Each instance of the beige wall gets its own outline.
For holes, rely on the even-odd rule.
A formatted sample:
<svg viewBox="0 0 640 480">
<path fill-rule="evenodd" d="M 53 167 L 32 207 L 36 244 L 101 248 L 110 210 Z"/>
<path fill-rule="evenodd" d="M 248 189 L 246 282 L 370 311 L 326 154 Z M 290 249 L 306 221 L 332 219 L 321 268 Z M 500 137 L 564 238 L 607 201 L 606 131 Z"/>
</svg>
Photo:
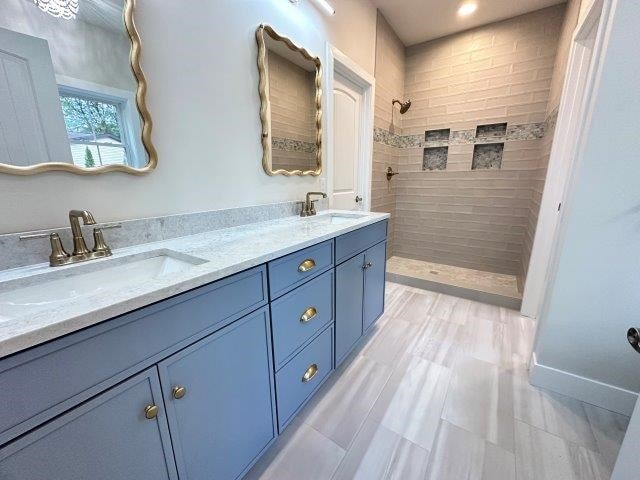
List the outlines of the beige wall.
<svg viewBox="0 0 640 480">
<path fill-rule="evenodd" d="M 376 81 L 374 127 L 380 128 L 390 131 L 400 130 L 400 115 L 396 109 L 392 109 L 392 99 L 397 98 L 402 99 L 404 87 L 404 67 L 405 59 L 404 46 L 382 15 L 378 12 L 377 22 L 375 76 Z M 374 141 L 373 150 L 371 210 L 391 213 L 388 240 L 388 254 L 392 254 L 394 249 L 395 199 L 395 188 L 397 176 L 388 182 L 386 178 L 386 169 L 391 166 L 397 172 L 398 148 Z"/>
<path fill-rule="evenodd" d="M 398 167 L 402 174 L 394 178 L 396 199 L 395 212 L 394 254 L 407 257 L 497 272 L 520 275 L 523 271 L 523 253 L 531 206 L 532 182 L 539 166 L 541 139 L 506 140 L 501 170 L 470 170 L 474 144 L 449 145 L 448 169 L 444 171 L 422 171 L 423 147 L 397 149 Z M 402 117 L 401 134 L 423 136 L 426 129 L 450 128 L 454 131 L 475 129 L 478 124 L 506 122 L 511 126 L 545 122 L 557 46 L 564 15 L 564 6 L 560 5 L 423 44 L 406 48 L 404 96 L 413 100 L 412 108 Z"/>
<path fill-rule="evenodd" d="M 272 163 L 273 169 L 302 170 L 314 170 L 316 159 L 315 147 L 316 141 L 316 128 L 315 123 L 316 111 L 315 66 L 310 62 L 314 70 L 308 71 L 281 56 L 269 50 L 268 54 L 269 96 L 271 112 L 271 133 L 274 138 L 292 140 L 296 142 L 278 142 L 272 148 Z M 302 148 L 299 142 L 303 142 L 306 148 Z M 286 143 L 283 149 L 281 143 Z"/>
<path fill-rule="evenodd" d="M 136 21 L 143 41 L 142 64 L 148 79 L 148 106 L 154 121 L 153 139 L 159 154 L 158 169 L 145 177 L 117 174 L 84 177 L 63 173 L 51 173 L 28 177 L 0 175 L 0 233 L 61 226 L 68 223 L 67 212 L 73 208 L 85 208 L 93 211 L 100 222 L 304 199 L 305 192 L 322 188 L 323 177 L 269 177 L 262 170 L 255 30 L 260 23 L 267 23 L 323 59 L 327 40 L 370 73 L 374 72 L 376 9 L 366 0 L 342 0 L 335 2 L 336 16 L 326 16 L 309 1 L 296 4 L 283 0 L 190 0 L 188 9 L 183 2 L 166 0 L 137 0 Z"/>
</svg>

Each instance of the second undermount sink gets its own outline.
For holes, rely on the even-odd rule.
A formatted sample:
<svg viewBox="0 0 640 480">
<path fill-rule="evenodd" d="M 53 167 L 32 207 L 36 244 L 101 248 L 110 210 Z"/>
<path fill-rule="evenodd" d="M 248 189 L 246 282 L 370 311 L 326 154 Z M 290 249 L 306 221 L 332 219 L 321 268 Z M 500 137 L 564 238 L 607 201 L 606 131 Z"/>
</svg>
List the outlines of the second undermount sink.
<svg viewBox="0 0 640 480">
<path fill-rule="evenodd" d="M 358 213 L 342 212 L 340 213 L 333 213 L 321 214 L 316 217 L 316 221 L 317 220 L 324 223 L 329 223 L 333 225 L 337 225 L 341 224 L 357 219 L 365 217 L 368 214 L 364 213 Z"/>
<path fill-rule="evenodd" d="M 206 262 L 206 260 L 164 249 L 126 257 L 111 258 L 96 262 L 83 264 L 60 270 L 54 269 L 29 278 L 0 284 L 0 321 L 52 308 L 61 308 L 67 302 L 79 299 L 83 297 L 89 298 L 112 291 L 133 288 L 155 279 L 180 273 Z"/>
</svg>

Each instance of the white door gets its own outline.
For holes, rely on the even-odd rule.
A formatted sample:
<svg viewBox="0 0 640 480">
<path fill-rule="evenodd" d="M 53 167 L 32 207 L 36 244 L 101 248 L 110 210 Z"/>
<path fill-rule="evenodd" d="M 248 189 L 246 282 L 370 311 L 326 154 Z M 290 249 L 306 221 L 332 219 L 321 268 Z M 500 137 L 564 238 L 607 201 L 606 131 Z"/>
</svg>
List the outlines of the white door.
<svg viewBox="0 0 640 480">
<path fill-rule="evenodd" d="M 585 109 L 590 98 L 593 86 L 594 62 L 596 54 L 595 45 L 598 34 L 605 27 L 601 20 L 602 2 L 594 2 L 582 23 L 577 27 L 568 63 L 564 87 L 558 115 L 540 209 L 538 222 L 523 295 L 521 314 L 538 319 L 545 291 L 549 281 L 550 269 L 562 217 L 562 209 L 573 172 L 574 161 L 580 141 L 580 133 L 584 131 L 586 122 Z"/>
<path fill-rule="evenodd" d="M 45 40 L 0 28 L 0 163 L 18 166 L 27 166 L 45 162 L 72 162 L 70 146 L 61 110 L 58 91 L 48 44 Z"/>
<path fill-rule="evenodd" d="M 333 87 L 333 136 L 334 140 L 333 165 L 333 177 L 332 208 L 344 210 L 362 210 L 364 203 L 364 189 L 362 183 L 364 174 L 361 162 L 361 139 L 363 90 L 342 75 L 335 73 Z"/>
</svg>

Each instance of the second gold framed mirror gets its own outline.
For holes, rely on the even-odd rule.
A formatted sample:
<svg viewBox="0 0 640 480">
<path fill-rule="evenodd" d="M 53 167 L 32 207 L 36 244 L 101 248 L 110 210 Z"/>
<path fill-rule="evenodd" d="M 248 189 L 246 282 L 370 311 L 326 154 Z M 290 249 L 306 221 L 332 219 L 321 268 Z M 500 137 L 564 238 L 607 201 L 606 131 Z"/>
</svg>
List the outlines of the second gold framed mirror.
<svg viewBox="0 0 640 480">
<path fill-rule="evenodd" d="M 258 27 L 256 34 L 258 49 L 259 90 L 261 102 L 260 117 L 262 125 L 261 138 L 263 150 L 262 165 L 268 175 L 306 175 L 319 176 L 322 171 L 322 91 L 321 86 L 322 72 L 320 59 L 311 55 L 307 50 L 294 44 L 290 39 L 279 34 L 271 27 L 263 24 Z"/>
</svg>

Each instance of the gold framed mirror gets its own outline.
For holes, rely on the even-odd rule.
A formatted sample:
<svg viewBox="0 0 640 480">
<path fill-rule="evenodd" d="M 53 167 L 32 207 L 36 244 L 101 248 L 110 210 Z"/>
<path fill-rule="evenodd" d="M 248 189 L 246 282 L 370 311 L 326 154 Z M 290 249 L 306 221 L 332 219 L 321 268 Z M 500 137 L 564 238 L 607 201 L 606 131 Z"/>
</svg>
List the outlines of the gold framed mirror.
<svg viewBox="0 0 640 480">
<path fill-rule="evenodd" d="M 151 140 L 152 121 L 146 105 L 147 83 L 140 64 L 141 42 L 134 21 L 135 0 L 85 0 L 62 3 L 43 0 L 4 0 L 0 14 L 0 68 L 0 83 L 3 87 L 0 99 L 0 153 L 0 174 L 30 175 L 51 171 L 65 171 L 82 175 L 92 175 L 116 171 L 139 175 L 152 171 L 157 165 L 157 154 Z"/>
<path fill-rule="evenodd" d="M 269 175 L 301 176 L 306 175 L 319 176 L 322 171 L 322 96 L 321 84 L 322 74 L 320 59 L 311 55 L 307 50 L 294 44 L 290 39 L 279 34 L 270 26 L 262 24 L 257 28 L 256 37 L 258 48 L 259 91 L 261 101 L 260 116 L 262 125 L 261 140 L 263 149 L 262 164 L 265 172 Z"/>
</svg>

